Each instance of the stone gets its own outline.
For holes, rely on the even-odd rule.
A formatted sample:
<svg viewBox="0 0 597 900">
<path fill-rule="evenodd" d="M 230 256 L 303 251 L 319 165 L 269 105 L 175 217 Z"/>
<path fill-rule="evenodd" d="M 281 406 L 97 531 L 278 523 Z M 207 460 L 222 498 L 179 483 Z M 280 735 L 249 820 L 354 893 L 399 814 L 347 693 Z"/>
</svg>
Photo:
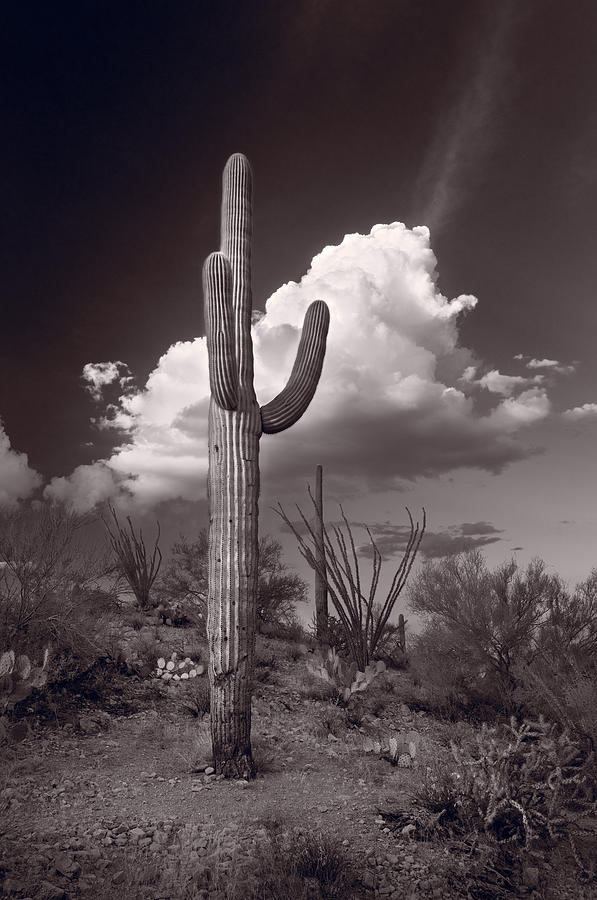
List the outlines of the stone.
<svg viewBox="0 0 597 900">
<path fill-rule="evenodd" d="M 61 887 L 46 880 L 42 881 L 40 886 L 41 892 L 41 896 L 46 900 L 66 900 L 67 896 L 66 892 Z"/>
<path fill-rule="evenodd" d="M 375 875 L 371 872 L 365 870 L 360 877 L 361 883 L 367 888 L 373 890 L 376 884 L 376 879 Z"/>
<path fill-rule="evenodd" d="M 204 770 L 205 775 L 210 775 L 215 774 L 215 769 L 211 766 L 207 766 Z"/>
<path fill-rule="evenodd" d="M 134 828 L 129 830 L 129 836 L 133 841 L 138 841 L 145 836 L 145 830 L 139 827 Z"/>
<path fill-rule="evenodd" d="M 538 867 L 532 866 L 524 866 L 522 875 L 524 884 L 529 888 L 533 889 L 538 887 L 539 879 L 539 871 Z"/>
<path fill-rule="evenodd" d="M 94 717 L 87 716 L 79 716 L 79 727 L 82 732 L 86 734 L 97 734 L 101 731 L 101 727 Z"/>
</svg>

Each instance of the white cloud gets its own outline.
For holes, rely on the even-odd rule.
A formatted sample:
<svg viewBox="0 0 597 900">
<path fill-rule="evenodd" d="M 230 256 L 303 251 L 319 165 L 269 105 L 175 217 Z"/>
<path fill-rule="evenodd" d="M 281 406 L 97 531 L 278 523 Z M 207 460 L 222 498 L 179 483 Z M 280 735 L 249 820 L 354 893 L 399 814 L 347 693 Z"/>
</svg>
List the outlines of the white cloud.
<svg viewBox="0 0 597 900">
<path fill-rule="evenodd" d="M 291 429 L 278 435 L 264 435 L 261 443 L 262 481 L 280 492 L 298 483 L 301 489 L 317 463 L 325 465 L 329 488 L 335 483 L 344 491 L 366 486 L 400 487 L 404 480 L 463 467 L 478 467 L 495 472 L 528 454 L 517 436 L 521 428 L 549 414 L 548 395 L 536 388 L 499 402 L 492 410 L 480 415 L 472 398 L 457 388 L 460 378 L 474 368 L 475 354 L 458 343 L 458 316 L 476 306 L 476 298 L 466 294 L 449 301 L 437 288 L 436 259 L 429 245 L 429 229 L 395 224 L 375 226 L 369 235 L 348 234 L 339 246 L 325 247 L 299 284 L 290 281 L 269 298 L 264 316 L 254 318 L 255 385 L 261 405 L 269 401 L 284 385 L 292 367 L 305 311 L 312 300 L 320 298 L 329 303 L 331 318 L 326 357 L 320 385 L 306 415 Z M 113 474 L 113 484 L 144 506 L 179 496 L 191 500 L 204 496 L 207 465 L 208 368 L 205 338 L 174 344 L 161 358 L 142 391 L 125 393 L 107 424 L 126 436 L 109 459 L 77 469 L 69 479 L 53 479 L 46 496 L 60 496 L 81 508 L 111 489 L 106 469 Z"/>
<path fill-rule="evenodd" d="M 542 368 L 557 368 L 560 364 L 557 360 L 553 360 L 545 358 L 541 359 L 531 358 L 527 363 L 527 368 L 531 369 Z"/>
<path fill-rule="evenodd" d="M 576 371 L 576 364 L 565 364 L 558 362 L 560 361 L 545 358 L 543 359 L 539 359 L 531 358 L 526 364 L 528 369 L 535 369 L 544 368 L 560 374 L 570 375 Z M 523 358 L 521 355 L 516 358 Z"/>
<path fill-rule="evenodd" d="M 579 421 L 585 419 L 597 418 L 597 403 L 586 403 L 581 406 L 566 410 L 562 414 L 563 417 L 571 421 Z"/>
<path fill-rule="evenodd" d="M 505 400 L 490 414 L 489 418 L 494 424 L 498 424 L 507 432 L 516 432 L 520 426 L 533 424 L 547 417 L 551 408 L 550 401 L 545 390 L 541 388 L 530 388 L 515 398 L 510 397 Z"/>
<path fill-rule="evenodd" d="M 124 389 L 131 384 L 132 380 L 129 368 L 127 364 L 120 361 L 111 362 L 89 363 L 84 366 L 82 376 L 83 379 L 86 383 L 85 387 L 96 401 L 101 401 L 105 387 L 116 382 Z"/>
<path fill-rule="evenodd" d="M 490 371 L 483 376 L 475 383 L 493 393 L 499 394 L 510 397 L 514 391 L 520 388 L 533 384 L 539 384 L 543 380 L 543 376 L 539 375 L 531 379 L 521 376 L 505 375 L 494 369 Z"/>
<path fill-rule="evenodd" d="M 12 449 L 9 439 L 0 421 L 0 508 L 13 506 L 18 500 L 27 498 L 38 488 L 42 481 L 41 475 L 29 466 L 27 455 Z"/>
</svg>

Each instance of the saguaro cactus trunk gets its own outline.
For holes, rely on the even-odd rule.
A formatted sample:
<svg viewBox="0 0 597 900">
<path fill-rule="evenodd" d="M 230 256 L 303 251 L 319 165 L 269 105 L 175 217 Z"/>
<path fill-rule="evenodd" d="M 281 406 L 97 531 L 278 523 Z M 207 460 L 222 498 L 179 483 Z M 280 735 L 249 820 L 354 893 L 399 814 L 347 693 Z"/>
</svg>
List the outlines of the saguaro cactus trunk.
<svg viewBox="0 0 597 900">
<path fill-rule="evenodd" d="M 250 741 L 251 715 L 250 677 L 253 664 L 255 632 L 258 545 L 259 441 L 262 433 L 275 433 L 291 426 L 304 413 L 316 389 L 324 359 L 329 317 L 327 305 L 317 299 L 307 310 L 296 359 L 288 383 L 275 399 L 260 409 L 254 392 L 251 329 L 252 294 L 251 284 L 252 178 L 248 160 L 241 154 L 234 154 L 227 162 L 223 177 L 221 250 L 207 257 L 203 274 L 205 316 L 211 395 L 209 419 L 209 460 L 208 493 L 209 506 L 208 627 L 212 747 L 216 772 L 227 777 L 251 777 L 254 773 Z"/>
<path fill-rule="evenodd" d="M 317 568 L 315 572 L 315 596 L 316 618 L 316 631 L 318 640 L 323 643 L 328 640 L 328 603 L 327 582 L 322 573 L 326 571 L 325 564 L 325 549 L 323 519 L 323 473 L 322 466 L 318 465 L 316 469 L 316 486 L 315 503 L 317 518 L 316 526 L 317 544 Z"/>
</svg>

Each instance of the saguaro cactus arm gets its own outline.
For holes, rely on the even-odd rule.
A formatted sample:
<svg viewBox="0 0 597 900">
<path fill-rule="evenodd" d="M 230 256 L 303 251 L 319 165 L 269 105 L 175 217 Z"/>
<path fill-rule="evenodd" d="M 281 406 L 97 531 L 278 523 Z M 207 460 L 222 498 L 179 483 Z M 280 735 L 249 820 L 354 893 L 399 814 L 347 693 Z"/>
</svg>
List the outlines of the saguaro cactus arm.
<svg viewBox="0 0 597 900">
<path fill-rule="evenodd" d="M 289 379 L 283 390 L 271 401 L 260 409 L 263 433 L 275 433 L 283 431 L 295 423 L 307 409 L 316 389 L 321 373 L 326 347 L 326 341 L 329 324 L 329 309 L 323 301 L 318 300 L 309 305 L 305 317 L 301 337 L 294 365 Z"/>
<path fill-rule="evenodd" d="M 235 153 L 227 161 L 223 175 L 222 215 L 221 220 L 221 250 L 230 262 L 232 277 L 232 304 L 235 333 L 235 351 L 240 389 L 253 395 L 253 352 L 251 336 L 252 297 L 251 282 L 252 191 L 252 171 L 247 159 L 242 153 Z"/>
<path fill-rule="evenodd" d="M 211 254 L 206 260 L 203 271 L 203 283 L 205 302 L 205 320 L 211 394 L 222 409 L 235 410 L 238 403 L 238 381 L 232 300 L 232 275 L 229 261 L 222 252 Z"/>
</svg>

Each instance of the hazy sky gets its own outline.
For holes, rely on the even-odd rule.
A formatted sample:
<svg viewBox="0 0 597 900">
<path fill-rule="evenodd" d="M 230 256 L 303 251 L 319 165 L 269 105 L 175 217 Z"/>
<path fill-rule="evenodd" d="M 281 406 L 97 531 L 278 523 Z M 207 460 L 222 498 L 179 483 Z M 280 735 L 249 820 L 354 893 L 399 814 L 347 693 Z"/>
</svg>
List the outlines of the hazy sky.
<svg viewBox="0 0 597 900">
<path fill-rule="evenodd" d="M 340 500 L 352 522 L 368 522 L 391 560 L 404 537 L 405 507 L 428 512 L 427 556 L 480 546 L 493 565 L 515 554 L 523 564 L 536 554 L 573 583 L 597 564 L 597 382 L 595 285 L 597 281 L 597 7 L 592 0 L 505 2 L 419 0 L 249 0 L 242 2 L 101 2 L 13 4 L 2 16 L 2 310 L 0 352 L 0 504 L 35 496 L 64 499 L 83 510 L 109 497 L 161 522 L 167 536 L 205 525 L 207 362 L 203 334 L 201 269 L 205 256 L 218 246 L 221 170 L 232 151 L 247 154 L 255 175 L 253 306 L 265 313 L 255 324 L 256 389 L 261 403 L 269 401 L 290 372 L 304 310 L 317 297 L 331 306 L 329 344 L 320 387 L 304 419 L 285 434 L 262 437 L 262 531 L 279 532 L 271 505 L 303 503 L 317 463 L 324 464 L 329 517 L 337 520 Z"/>
</svg>

